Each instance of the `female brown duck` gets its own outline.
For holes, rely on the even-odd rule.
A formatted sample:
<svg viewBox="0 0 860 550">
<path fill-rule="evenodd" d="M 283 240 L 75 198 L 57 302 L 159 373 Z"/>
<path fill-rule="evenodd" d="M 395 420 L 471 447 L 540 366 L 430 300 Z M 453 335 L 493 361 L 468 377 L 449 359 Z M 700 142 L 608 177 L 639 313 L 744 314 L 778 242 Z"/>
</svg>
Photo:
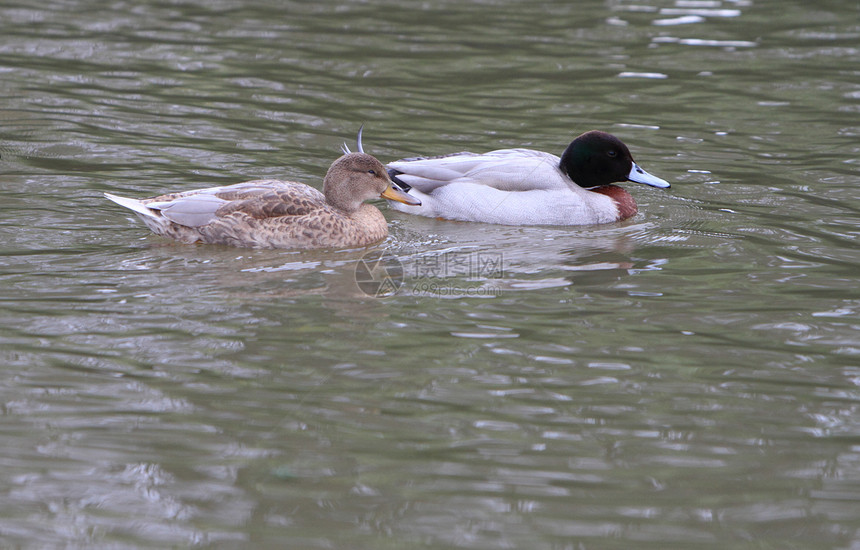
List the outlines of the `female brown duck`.
<svg viewBox="0 0 860 550">
<path fill-rule="evenodd" d="M 167 194 L 148 199 L 136 200 L 105 193 L 107 198 L 135 212 L 154 233 L 186 243 L 203 243 L 262 248 L 291 248 L 298 249 L 362 247 L 384 239 L 388 233 L 386 221 L 379 209 L 363 201 L 379 197 L 411 205 L 420 205 L 420 201 L 393 187 L 384 166 L 373 156 L 362 153 L 348 153 L 336 160 L 329 169 L 324 179 L 322 192 L 302 183 L 274 180 L 256 180 L 232 185 Z"/>
</svg>

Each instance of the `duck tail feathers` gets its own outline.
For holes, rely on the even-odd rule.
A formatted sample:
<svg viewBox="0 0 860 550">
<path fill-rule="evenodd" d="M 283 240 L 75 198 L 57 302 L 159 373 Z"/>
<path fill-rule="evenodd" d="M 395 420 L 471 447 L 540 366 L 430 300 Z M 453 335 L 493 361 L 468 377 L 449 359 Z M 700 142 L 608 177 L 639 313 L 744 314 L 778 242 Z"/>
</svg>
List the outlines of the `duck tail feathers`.
<svg viewBox="0 0 860 550">
<path fill-rule="evenodd" d="M 138 200 L 129 198 L 122 197 L 108 193 L 104 193 L 105 197 L 119 205 L 129 209 L 142 216 L 155 219 L 159 217 L 152 209 L 148 208 L 145 204 Z"/>
<path fill-rule="evenodd" d="M 412 187 L 403 181 L 399 177 L 396 177 L 403 173 L 389 167 L 387 171 L 389 177 L 395 185 L 396 187 L 405 192 L 411 191 Z"/>
<path fill-rule="evenodd" d="M 358 130 L 357 139 L 357 152 L 361 153 L 365 152 L 363 148 L 362 139 L 363 127 L 363 123 Z M 341 149 L 344 154 L 350 154 L 351 151 L 346 143 L 341 144 Z"/>
</svg>

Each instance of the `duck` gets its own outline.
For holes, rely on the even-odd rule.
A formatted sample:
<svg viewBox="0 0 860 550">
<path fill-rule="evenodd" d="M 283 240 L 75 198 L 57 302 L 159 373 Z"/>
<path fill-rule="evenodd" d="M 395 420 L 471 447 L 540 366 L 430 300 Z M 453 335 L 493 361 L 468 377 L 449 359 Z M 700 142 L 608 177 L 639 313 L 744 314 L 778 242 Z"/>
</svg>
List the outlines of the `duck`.
<svg viewBox="0 0 860 550">
<path fill-rule="evenodd" d="M 432 157 L 405 158 L 387 164 L 388 173 L 398 188 L 420 200 L 422 205 L 390 204 L 394 209 L 406 213 L 442 219 L 510 225 L 591 225 L 618 222 L 634 216 L 639 210 L 630 192 L 614 183 L 629 181 L 659 188 L 670 188 L 668 182 L 645 171 L 634 160 L 627 146 L 616 136 L 593 129 L 577 137 L 569 144 L 560 157 L 549 153 L 524 148 L 502 149 L 480 154 L 464 152 Z"/>
<path fill-rule="evenodd" d="M 333 162 L 324 177 L 322 192 L 303 183 L 270 179 L 255 180 L 231 185 L 170 193 L 140 200 L 104 193 L 106 198 L 136 213 L 153 233 L 184 243 L 202 243 L 254 248 L 295 249 L 348 248 L 364 247 L 383 240 L 389 235 L 387 221 L 380 210 L 364 201 L 380 197 L 398 203 L 420 206 L 419 200 L 394 186 L 382 163 L 373 156 L 362 153 L 346 153 Z"/>
</svg>

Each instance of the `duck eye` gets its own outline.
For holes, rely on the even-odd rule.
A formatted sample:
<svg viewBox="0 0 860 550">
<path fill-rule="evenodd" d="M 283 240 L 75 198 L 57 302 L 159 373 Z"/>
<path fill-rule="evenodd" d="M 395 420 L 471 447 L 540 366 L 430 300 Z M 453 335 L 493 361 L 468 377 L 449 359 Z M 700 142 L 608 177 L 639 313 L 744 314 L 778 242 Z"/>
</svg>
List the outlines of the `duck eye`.
<svg viewBox="0 0 860 550">
<path fill-rule="evenodd" d="M 376 171 L 373 169 L 368 170 L 368 172 L 369 174 L 374 176 L 376 175 Z"/>
<path fill-rule="evenodd" d="M 610 158 L 614 158 L 617 156 L 617 152 L 613 150 L 611 150 L 607 152 L 607 154 Z"/>
</svg>

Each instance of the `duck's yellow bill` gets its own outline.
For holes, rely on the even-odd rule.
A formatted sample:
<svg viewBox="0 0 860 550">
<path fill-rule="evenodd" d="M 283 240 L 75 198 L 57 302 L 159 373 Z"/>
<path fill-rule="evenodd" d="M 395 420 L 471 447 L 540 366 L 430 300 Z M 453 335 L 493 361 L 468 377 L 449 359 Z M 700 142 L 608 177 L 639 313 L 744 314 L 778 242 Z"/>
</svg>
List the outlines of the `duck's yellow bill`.
<svg viewBox="0 0 860 550">
<path fill-rule="evenodd" d="M 390 183 L 387 188 L 381 193 L 381 197 L 390 200 L 392 200 L 413 206 L 421 206 L 421 201 L 415 197 L 394 187 Z"/>
</svg>

